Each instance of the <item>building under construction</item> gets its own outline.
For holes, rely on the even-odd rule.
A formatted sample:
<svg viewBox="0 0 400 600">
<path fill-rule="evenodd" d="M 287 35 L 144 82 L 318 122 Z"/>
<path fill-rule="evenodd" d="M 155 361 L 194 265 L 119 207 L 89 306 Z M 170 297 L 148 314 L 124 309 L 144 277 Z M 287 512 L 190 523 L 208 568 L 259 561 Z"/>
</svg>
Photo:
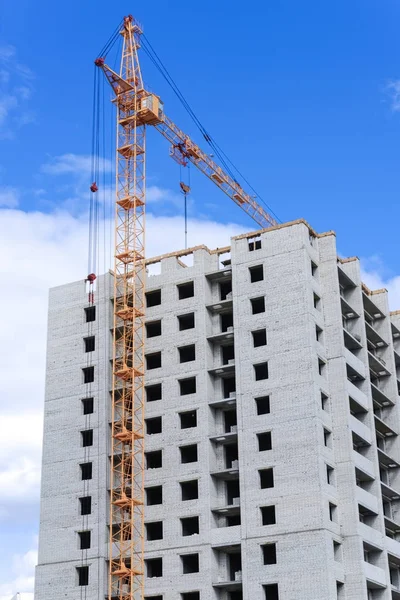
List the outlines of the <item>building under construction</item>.
<svg viewBox="0 0 400 600">
<path fill-rule="evenodd" d="M 131 15 L 125 18 L 94 63 L 112 92 L 117 124 L 114 270 L 96 277 L 100 148 L 99 113 L 94 105 L 93 169 L 91 188 L 88 279 L 51 290 L 50 297 L 40 538 L 35 600 L 143 600 L 336 600 L 400 599 L 400 446 L 399 441 L 400 313 L 389 313 L 386 290 L 370 291 L 361 283 L 358 259 L 338 260 L 334 233 L 316 234 L 304 220 L 281 225 L 264 209 L 262 200 L 242 188 L 224 155 L 183 99 Z M 183 167 L 191 163 L 255 221 L 259 230 L 231 239 L 231 246 L 212 250 L 202 246 L 145 260 L 146 127 L 152 127 L 171 143 L 170 154 Z M 138 54 L 141 44 L 170 83 L 222 164 L 217 164 L 166 116 L 161 98 L 144 87 Z M 107 54 L 117 38 L 123 40 L 119 74 L 107 65 Z M 186 198 L 190 186 L 180 182 Z"/>
<path fill-rule="evenodd" d="M 386 290 L 370 291 L 361 283 L 358 259 L 338 260 L 334 233 L 318 234 L 301 221 L 233 238 L 230 248 L 211 250 L 202 246 L 148 260 L 149 271 L 157 261 L 160 274 L 148 276 L 146 284 L 145 469 L 144 489 L 145 597 L 154 600 L 238 600 L 242 598 L 266 600 L 400 599 L 400 514 L 400 448 L 399 444 L 400 314 L 389 313 Z M 40 540 L 35 599 L 101 600 L 108 595 L 109 527 L 120 527 L 109 520 L 110 485 L 113 285 L 111 273 L 98 279 L 95 305 L 88 305 L 85 287 L 81 281 L 52 289 L 50 295 Z"/>
</svg>

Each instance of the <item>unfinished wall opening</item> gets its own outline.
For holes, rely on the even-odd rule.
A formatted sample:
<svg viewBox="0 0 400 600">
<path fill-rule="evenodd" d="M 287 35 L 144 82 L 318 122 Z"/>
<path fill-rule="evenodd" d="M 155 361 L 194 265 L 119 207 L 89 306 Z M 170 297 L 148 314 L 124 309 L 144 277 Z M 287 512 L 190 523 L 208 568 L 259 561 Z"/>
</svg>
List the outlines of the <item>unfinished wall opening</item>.
<svg viewBox="0 0 400 600">
<path fill-rule="evenodd" d="M 156 417 L 150 418 L 145 419 L 146 428 L 146 432 L 149 436 L 150 435 L 158 434 L 162 432 L 162 419 L 161 415 Z"/>
<path fill-rule="evenodd" d="M 326 375 L 326 363 L 323 359 L 319 358 L 318 359 L 318 371 L 320 376 L 325 377 Z"/>
<path fill-rule="evenodd" d="M 162 396 L 162 385 L 163 384 L 160 383 L 156 384 L 145 386 L 146 397 L 146 401 L 149 402 L 158 401 L 156 400 L 161 400 Z"/>
<path fill-rule="evenodd" d="M 275 543 L 267 543 L 269 544 L 265 544 L 261 545 L 262 552 L 263 558 L 263 564 L 266 565 L 277 564 L 276 545 Z"/>
<path fill-rule="evenodd" d="M 327 395 L 323 392 L 321 390 L 321 396 L 320 394 L 321 400 L 321 409 L 327 412 L 329 411 L 329 399 Z"/>
<path fill-rule="evenodd" d="M 263 586 L 264 588 L 265 600 L 279 600 L 278 584 L 276 583 L 271 583 L 273 584 L 268 584 Z"/>
<path fill-rule="evenodd" d="M 258 449 L 260 452 L 263 451 L 271 450 L 272 448 L 272 435 L 271 431 L 267 431 L 269 432 L 264 432 L 257 434 L 258 445 Z"/>
<path fill-rule="evenodd" d="M 220 282 L 219 287 L 220 296 L 220 300 L 222 301 L 226 300 L 231 293 L 232 291 L 232 281 L 231 279 L 227 281 Z"/>
<path fill-rule="evenodd" d="M 231 264 L 231 253 L 229 249 L 228 251 L 224 252 L 218 254 L 218 267 L 220 270 L 229 267 Z"/>
<path fill-rule="evenodd" d="M 146 540 L 148 541 L 152 541 L 159 540 L 163 539 L 163 522 L 161 521 L 155 521 L 157 522 L 153 522 L 145 523 L 146 536 Z"/>
<path fill-rule="evenodd" d="M 179 412 L 180 423 L 180 427 L 181 429 L 185 429 L 192 428 L 197 426 L 197 411 L 195 410 L 190 410 L 192 411 L 187 411 L 180 413 Z"/>
<path fill-rule="evenodd" d="M 162 485 L 157 485 L 159 486 L 153 486 L 145 488 L 146 504 L 148 506 L 158 505 L 162 504 L 163 500 Z"/>
<path fill-rule="evenodd" d="M 271 505 L 267 506 L 264 506 L 260 507 L 262 524 L 264 526 L 276 524 L 276 509 L 275 505 Z"/>
<path fill-rule="evenodd" d="M 194 281 L 190 281 L 185 283 L 177 285 L 178 292 L 178 296 L 179 300 L 186 299 L 194 296 Z"/>
<path fill-rule="evenodd" d="M 161 353 L 161 351 L 157 352 L 155 352 L 150 354 L 146 354 L 145 356 L 146 362 L 146 369 L 149 370 L 155 369 L 157 368 L 161 368 L 162 364 Z"/>
<path fill-rule="evenodd" d="M 313 304 L 315 309 L 320 310 L 321 310 L 321 298 L 315 293 L 313 293 Z"/>
<path fill-rule="evenodd" d="M 258 381 L 268 379 L 269 374 L 268 371 L 268 362 L 262 362 L 264 363 L 260 363 L 253 365 L 254 370 L 255 380 Z"/>
<path fill-rule="evenodd" d="M 270 396 L 261 396 L 263 397 L 259 397 L 255 398 L 256 407 L 257 415 L 262 415 L 271 413 L 270 412 Z"/>
<path fill-rule="evenodd" d="M 89 531 L 83 531 L 78 533 L 79 539 L 79 548 L 82 550 L 89 549 L 91 546 L 91 532 Z"/>
<path fill-rule="evenodd" d="M 344 600 L 345 598 L 345 592 L 344 583 L 342 582 L 338 582 L 337 580 L 336 584 L 337 598 L 337 600 Z"/>
<path fill-rule="evenodd" d="M 146 265 L 146 273 L 148 277 L 151 277 L 159 275 L 162 273 L 162 264 L 161 260 L 156 262 L 149 264 Z"/>
<path fill-rule="evenodd" d="M 92 500 L 91 496 L 86 496 L 79 498 L 80 515 L 87 515 L 91 514 L 91 510 Z"/>
<path fill-rule="evenodd" d="M 274 478 L 273 467 L 259 470 L 260 484 L 261 489 L 273 488 L 274 486 Z"/>
<path fill-rule="evenodd" d="M 159 305 L 161 305 L 161 289 L 156 290 L 150 291 L 145 293 L 146 303 L 146 307 L 148 308 L 153 307 Z"/>
<path fill-rule="evenodd" d="M 235 356 L 234 351 L 234 344 L 230 344 L 225 346 L 226 345 L 221 346 L 221 354 L 222 364 L 227 365 L 225 364 L 229 364 L 230 361 L 234 361 Z"/>
<path fill-rule="evenodd" d="M 337 506 L 333 503 L 329 502 L 329 515 L 330 521 L 337 523 Z"/>
<path fill-rule="evenodd" d="M 181 595 L 181 600 L 200 600 L 200 592 L 198 591 L 193 591 L 191 592 L 182 593 Z"/>
<path fill-rule="evenodd" d="M 231 328 L 233 328 L 233 314 L 232 312 L 229 312 L 225 313 L 221 313 L 220 318 L 221 332 L 225 332 L 229 330 Z"/>
<path fill-rule="evenodd" d="M 233 480 L 229 480 L 225 482 L 226 497 L 226 501 L 228 506 L 235 505 L 239 505 L 240 501 L 240 484 L 238 478 Z"/>
<path fill-rule="evenodd" d="M 81 434 L 81 443 L 83 447 L 93 446 L 93 429 L 89 429 L 91 430 L 85 430 L 80 432 Z"/>
<path fill-rule="evenodd" d="M 265 300 L 264 296 L 256 298 L 253 298 L 250 300 L 251 304 L 252 314 L 259 314 L 265 312 Z"/>
<path fill-rule="evenodd" d="M 193 311 L 192 313 L 188 313 L 183 315 L 180 315 L 176 318 L 178 318 L 179 330 L 181 331 L 193 328 L 195 327 L 195 314 Z"/>
<path fill-rule="evenodd" d="M 327 482 L 329 485 L 333 485 L 335 484 L 334 477 L 334 468 L 327 464 L 326 467 L 326 474 Z"/>
<path fill-rule="evenodd" d="M 223 379 L 223 398 L 227 398 L 234 397 L 236 392 L 236 381 L 234 376 L 230 377 L 228 377 Z"/>
<path fill-rule="evenodd" d="M 144 600 L 163 600 L 163 596 L 161 595 L 154 595 L 150 596 L 144 596 Z"/>
<path fill-rule="evenodd" d="M 162 450 L 157 450 L 155 451 L 145 452 L 145 455 L 146 469 L 152 469 L 161 468 L 162 466 Z"/>
<path fill-rule="evenodd" d="M 251 283 L 253 283 L 261 281 L 265 278 L 264 277 L 263 265 L 258 265 L 249 268 L 250 280 Z"/>
<path fill-rule="evenodd" d="M 241 517 L 239 512 L 238 514 L 226 516 L 226 527 L 233 527 L 241 524 Z"/>
<path fill-rule="evenodd" d="M 181 497 L 182 501 L 187 501 L 191 500 L 198 499 L 198 480 L 198 479 L 180 482 L 181 492 Z"/>
<path fill-rule="evenodd" d="M 341 562 L 342 560 L 342 547 L 341 543 L 337 542 L 338 541 L 333 540 L 333 548 L 334 560 L 338 562 Z"/>
<path fill-rule="evenodd" d="M 248 249 L 249 251 L 253 251 L 261 249 L 262 245 L 262 242 L 260 238 L 249 238 L 248 241 Z"/>
<path fill-rule="evenodd" d="M 94 366 L 90 366 L 92 367 L 86 367 L 82 369 L 83 375 L 83 382 L 86 384 L 93 382 L 94 382 Z"/>
<path fill-rule="evenodd" d="M 191 378 L 187 378 L 180 380 L 179 379 L 180 395 L 187 395 L 191 394 L 196 393 L 196 377 L 189 377 Z"/>
<path fill-rule="evenodd" d="M 189 517 L 179 519 L 181 520 L 182 536 L 185 536 L 183 537 L 199 534 L 199 519 L 199 516 Z"/>
<path fill-rule="evenodd" d="M 95 349 L 95 336 L 84 337 L 84 345 L 85 351 L 86 353 L 91 352 L 93 352 Z"/>
<path fill-rule="evenodd" d="M 228 410 L 224 412 L 223 418 L 224 422 L 224 429 L 225 433 L 237 432 L 237 415 L 236 410 Z"/>
<path fill-rule="evenodd" d="M 94 398 L 85 398 L 81 400 L 82 404 L 82 411 L 84 415 L 91 414 L 94 412 Z"/>
<path fill-rule="evenodd" d="M 225 461 L 225 467 L 228 469 L 237 469 L 238 467 L 238 445 L 236 444 L 229 444 L 224 447 Z"/>
<path fill-rule="evenodd" d="M 183 464 L 197 462 L 198 458 L 198 453 L 197 444 L 193 444 L 189 445 L 179 447 L 180 452 L 181 462 Z"/>
<path fill-rule="evenodd" d="M 323 332 L 322 328 L 317 325 L 316 324 L 315 331 L 316 341 L 322 343 L 323 341 Z"/>
<path fill-rule="evenodd" d="M 329 448 L 332 448 L 332 432 L 325 428 L 323 428 L 324 445 Z"/>
<path fill-rule="evenodd" d="M 145 561 L 146 569 L 146 573 L 148 578 L 162 577 L 163 575 L 163 566 L 162 557 L 158 557 L 156 558 L 146 559 Z"/>
<path fill-rule="evenodd" d="M 146 334 L 147 338 L 158 337 L 156 336 L 161 336 L 162 332 L 162 329 L 161 320 L 155 320 L 157 321 L 153 321 L 146 323 L 145 328 L 146 326 Z"/>
<path fill-rule="evenodd" d="M 96 308 L 95 306 L 91 306 L 84 309 L 85 315 L 85 321 L 88 322 L 92 322 L 96 320 Z"/>
<path fill-rule="evenodd" d="M 182 573 L 187 574 L 199 572 L 199 554 L 195 553 L 191 554 L 180 555 L 182 566 Z"/>
<path fill-rule="evenodd" d="M 318 268 L 317 266 L 312 260 L 311 263 L 311 273 L 314 278 L 317 274 L 317 270 Z"/>
<path fill-rule="evenodd" d="M 241 580 L 242 563 L 241 558 L 241 554 L 240 550 L 235 552 L 229 553 L 227 554 L 228 560 L 229 580 L 234 581 Z"/>
<path fill-rule="evenodd" d="M 196 357 L 195 344 L 190 344 L 192 345 L 183 346 L 179 348 L 178 347 L 179 357 L 179 361 L 180 363 L 184 363 L 192 361 L 194 361 Z"/>
<path fill-rule="evenodd" d="M 266 329 L 259 329 L 261 330 L 252 331 L 253 345 L 253 347 L 258 347 L 265 346 L 267 343 L 267 336 Z"/>
<path fill-rule="evenodd" d="M 83 480 L 87 480 L 92 479 L 92 462 L 86 462 L 88 463 L 84 463 L 80 464 L 81 475 L 81 479 Z"/>
<path fill-rule="evenodd" d="M 81 567 L 76 567 L 77 577 L 79 586 L 85 586 L 89 585 L 89 566 L 79 566 Z"/>
</svg>

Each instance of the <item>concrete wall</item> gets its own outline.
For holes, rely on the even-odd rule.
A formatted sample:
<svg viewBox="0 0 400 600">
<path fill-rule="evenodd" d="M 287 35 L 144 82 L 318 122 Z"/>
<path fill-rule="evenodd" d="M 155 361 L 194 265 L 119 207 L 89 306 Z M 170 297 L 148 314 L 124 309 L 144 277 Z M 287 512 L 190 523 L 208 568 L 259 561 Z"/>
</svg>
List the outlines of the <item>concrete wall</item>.
<svg viewBox="0 0 400 600">
<path fill-rule="evenodd" d="M 162 450 L 162 468 L 146 470 L 145 486 L 163 485 L 163 504 L 145 507 L 145 522 L 163 521 L 163 540 L 146 541 L 146 559 L 163 557 L 163 577 L 146 578 L 146 596 L 162 595 L 165 600 L 176 599 L 181 592 L 200 591 L 201 599 L 265 599 L 263 586 L 278 583 L 280 600 L 392 599 L 389 565 L 396 585 L 396 564 L 400 564 L 400 543 L 385 534 L 395 527 L 400 479 L 398 384 L 400 356 L 400 316 L 388 312 L 387 293 L 371 294 L 361 286 L 359 262 L 354 260 L 338 264 L 334 234 L 315 236 L 303 221 L 264 232 L 255 239 L 241 236 L 232 240 L 231 254 L 222 256 L 200 247 L 191 257 L 168 256 L 149 268 L 147 291 L 161 289 L 162 304 L 147 309 L 146 321 L 161 320 L 162 334 L 146 340 L 146 354 L 162 351 L 162 367 L 146 372 L 146 385 L 162 382 L 162 399 L 146 404 L 146 418 L 162 416 L 162 432 L 146 436 L 146 452 Z M 46 393 L 40 545 L 35 600 L 61 597 L 71 600 L 77 597 L 76 566 L 90 563 L 90 583 L 85 589 L 86 598 L 97 598 L 106 590 L 109 379 L 111 296 L 111 275 L 100 278 L 96 299 L 100 318 L 93 324 L 84 323 L 85 289 L 81 282 L 53 289 L 50 298 L 47 389 Z M 93 458 L 94 476 L 89 485 L 94 504 L 93 515 L 83 518 L 78 513 L 78 499 L 85 491 L 85 482 L 80 481 L 79 463 Z M 86 363 L 81 340 L 91 330 L 96 337 L 95 382 L 90 386 L 81 383 L 81 369 Z M 385 362 L 387 374 L 380 376 L 378 392 L 371 384 L 370 369 L 378 364 L 368 351 L 372 341 L 383 339 L 376 352 Z M 180 482 L 198 479 L 199 499 L 182 501 Z M 199 553 L 200 573 L 182 574 L 182 555 Z M 180 518 L 199 516 L 199 534 L 183 537 Z M 197 443 L 198 461 L 182 465 L 180 446 Z M 78 549 L 77 530 L 92 529 L 92 548 L 83 552 Z M 179 412 L 197 410 L 197 426 L 181 430 Z M 80 446 L 79 432 L 86 427 L 94 428 L 94 443 L 89 452 Z M 179 379 L 196 376 L 196 393 L 180 396 Z M 89 417 L 82 416 L 80 399 L 86 395 L 95 396 L 95 413 Z M 273 467 L 274 487 L 261 490 L 259 470 Z M 179 363 L 179 347 L 195 343 L 196 360 Z M 262 525 L 261 507 L 275 505 L 276 524 Z M 177 284 L 194 281 L 194 297 L 179 300 Z M 195 328 L 179 331 L 178 315 L 195 313 Z M 264 564 L 262 545 L 276 544 L 276 564 Z M 272 449 L 259 451 L 257 435 L 271 431 Z M 255 398 L 269 396 L 270 413 L 258 414 Z M 266 329 L 267 344 L 254 348 L 252 332 Z M 238 500 L 228 502 L 226 486 L 237 486 L 240 491 L 240 525 Z M 256 382 L 254 365 L 268 363 L 268 378 Z M 264 297 L 265 311 L 252 315 L 251 299 Z M 263 266 L 263 280 L 251 283 L 249 267 Z M 235 376 L 236 392 L 225 398 L 224 381 Z M 392 510 L 390 522 L 383 516 L 383 499 L 391 495 Z M 222 349 L 234 344 L 234 360 L 222 362 Z M 232 280 L 232 293 L 221 300 L 220 285 Z M 232 313 L 233 327 L 223 333 L 221 319 Z M 386 435 L 377 451 L 375 426 Z M 237 444 L 239 462 L 226 463 L 226 451 L 231 459 Z M 376 315 L 370 326 L 365 322 L 364 309 Z M 240 551 L 243 565 L 228 568 Z M 380 469 L 391 484 L 382 488 Z M 261 241 L 261 247 L 250 251 L 254 239 Z M 359 504 L 366 515 L 359 521 Z M 221 259 L 232 261 L 221 266 Z"/>
</svg>

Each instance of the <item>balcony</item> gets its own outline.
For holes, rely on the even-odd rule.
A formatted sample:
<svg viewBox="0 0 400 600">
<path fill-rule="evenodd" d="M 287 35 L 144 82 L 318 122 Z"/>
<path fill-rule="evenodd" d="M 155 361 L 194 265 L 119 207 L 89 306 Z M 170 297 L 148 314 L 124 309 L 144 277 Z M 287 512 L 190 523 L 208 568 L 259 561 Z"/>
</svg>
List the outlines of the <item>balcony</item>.
<svg viewBox="0 0 400 600">
<path fill-rule="evenodd" d="M 228 298 L 209 305 L 207 305 L 207 309 L 213 314 L 219 314 L 228 312 L 232 312 L 233 304 L 233 303 L 232 299 Z"/>
<path fill-rule="evenodd" d="M 224 280 L 230 278 L 232 275 L 232 269 L 230 265 L 228 265 L 218 270 L 209 272 L 205 274 L 205 277 L 210 281 L 211 281 L 215 282 Z"/>
<path fill-rule="evenodd" d="M 384 436 L 387 437 L 398 435 L 396 431 L 383 420 L 375 414 L 374 416 L 375 422 L 375 426 L 376 430 Z"/>
<path fill-rule="evenodd" d="M 218 377 L 230 377 L 234 374 L 235 370 L 235 363 L 234 359 L 231 359 L 228 363 L 208 370 L 208 374 Z"/>
<path fill-rule="evenodd" d="M 350 426 L 353 432 L 357 434 L 367 445 L 371 445 L 372 441 L 372 434 L 370 429 L 359 420 L 353 416 L 350 416 Z"/>
<path fill-rule="evenodd" d="M 380 382 L 374 383 L 371 382 L 371 391 L 373 399 L 376 404 L 381 407 L 390 405 L 394 406 L 394 402 L 385 392 Z"/>
<path fill-rule="evenodd" d="M 358 358 L 350 351 L 346 347 L 344 353 L 348 368 L 355 374 L 350 377 L 351 381 L 353 378 L 357 380 L 357 379 L 361 379 L 361 380 L 365 379 L 366 371 L 364 363 Z"/>
<path fill-rule="evenodd" d="M 237 430 L 235 431 L 228 432 L 218 435 L 214 436 L 210 436 L 210 441 L 217 444 L 226 445 L 232 444 L 237 442 Z"/>
<path fill-rule="evenodd" d="M 347 380 L 347 391 L 349 396 L 363 408 L 367 411 L 368 411 L 368 399 L 366 395 L 359 388 L 354 385 L 351 381 Z"/>
<path fill-rule="evenodd" d="M 360 504 L 375 513 L 379 513 L 379 505 L 378 498 L 369 492 L 358 486 L 356 486 L 356 500 L 358 504 Z M 366 524 L 364 527 L 368 527 Z M 364 524 L 359 524 L 362 525 Z"/>
<path fill-rule="evenodd" d="M 369 563 L 365 562 L 363 563 L 364 569 L 364 574 L 367 581 L 370 585 L 368 585 L 368 589 L 379 589 L 386 588 L 386 582 L 385 571 L 379 567 Z"/>
<path fill-rule="evenodd" d="M 356 334 L 351 333 L 351 332 L 344 324 L 343 331 L 344 339 L 344 343 L 346 348 L 351 351 L 353 350 L 357 350 L 362 348 L 361 337 Z"/>
<path fill-rule="evenodd" d="M 383 496 L 391 500 L 399 500 L 400 498 L 400 492 L 397 491 L 390 486 L 390 483 L 386 482 L 385 482 L 381 480 L 381 490 L 382 496 Z"/>
<path fill-rule="evenodd" d="M 392 555 L 396 560 L 396 561 L 400 562 L 400 542 L 387 536 L 385 538 L 385 543 L 388 554 Z"/>
<path fill-rule="evenodd" d="M 232 504 L 212 508 L 212 512 L 213 512 L 221 516 L 235 516 L 239 514 L 240 514 L 240 497 L 237 497 L 232 499 Z"/>
<path fill-rule="evenodd" d="M 361 471 L 372 478 L 375 478 L 375 472 L 373 463 L 368 459 L 359 453 L 353 450 L 353 460 L 356 467 Z"/>
<path fill-rule="evenodd" d="M 363 301 L 364 307 L 365 317 L 368 322 L 372 323 L 376 320 L 384 318 L 385 315 L 382 312 L 377 306 L 364 291 L 362 295 L 363 297 Z"/>
<path fill-rule="evenodd" d="M 222 408 L 235 407 L 236 405 L 236 392 L 231 392 L 228 397 L 217 400 L 212 400 L 214 401 L 209 402 L 209 406 L 213 408 Z"/>
<path fill-rule="evenodd" d="M 221 332 L 207 336 L 207 340 L 212 343 L 220 345 L 230 340 L 233 340 L 234 336 L 234 330 L 233 326 L 229 327 L 228 327 L 226 331 Z"/>
<path fill-rule="evenodd" d="M 379 463 L 384 466 L 388 468 L 399 468 L 400 464 L 394 459 L 385 451 L 378 447 L 378 455 Z"/>
<path fill-rule="evenodd" d="M 342 292 L 341 291 L 340 298 L 341 303 L 342 315 L 347 319 L 355 319 L 357 318 L 361 315 L 355 311 Z"/>
<path fill-rule="evenodd" d="M 224 546 L 233 547 L 239 545 L 241 540 L 240 525 L 232 525 L 234 526 L 211 528 L 211 545 L 215 547 L 224 544 Z"/>
<path fill-rule="evenodd" d="M 383 358 L 373 353 L 369 350 L 368 352 L 369 366 L 375 378 L 385 377 L 390 375 L 390 371 L 389 371 Z"/>
<path fill-rule="evenodd" d="M 377 530 L 370 526 L 360 522 L 358 525 L 358 531 L 363 540 L 375 548 L 383 549 L 384 541 L 384 536 Z"/>
<path fill-rule="evenodd" d="M 239 478 L 239 461 L 237 460 L 232 462 L 232 466 L 229 468 L 225 468 L 209 473 L 214 477 L 223 480 L 227 481 L 237 479 Z"/>
<path fill-rule="evenodd" d="M 374 327 L 367 320 L 366 323 L 366 330 L 367 340 L 373 344 L 376 348 L 384 347 L 388 346 L 387 342 L 382 337 Z"/>
</svg>

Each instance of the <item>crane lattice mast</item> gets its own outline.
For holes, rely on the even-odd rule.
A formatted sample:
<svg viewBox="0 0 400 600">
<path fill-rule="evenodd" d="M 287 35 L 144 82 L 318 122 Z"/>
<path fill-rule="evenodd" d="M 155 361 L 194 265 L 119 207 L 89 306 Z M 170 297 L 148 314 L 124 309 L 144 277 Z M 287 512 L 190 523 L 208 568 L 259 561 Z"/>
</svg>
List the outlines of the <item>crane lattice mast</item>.
<svg viewBox="0 0 400 600">
<path fill-rule="evenodd" d="M 103 57 L 96 59 L 95 64 L 102 69 L 115 94 L 114 102 L 117 109 L 117 159 L 115 226 L 114 303 L 113 354 L 111 480 L 108 600 L 141 600 L 144 595 L 144 330 L 145 296 L 145 125 L 153 125 L 171 144 L 170 155 L 183 166 L 189 161 L 208 177 L 263 228 L 276 225 L 276 221 L 229 175 L 204 152 L 165 115 L 160 97 L 144 89 L 138 54 L 142 30 L 131 15 L 124 18 L 122 31 L 123 47 L 119 74 L 106 65 Z"/>
</svg>

